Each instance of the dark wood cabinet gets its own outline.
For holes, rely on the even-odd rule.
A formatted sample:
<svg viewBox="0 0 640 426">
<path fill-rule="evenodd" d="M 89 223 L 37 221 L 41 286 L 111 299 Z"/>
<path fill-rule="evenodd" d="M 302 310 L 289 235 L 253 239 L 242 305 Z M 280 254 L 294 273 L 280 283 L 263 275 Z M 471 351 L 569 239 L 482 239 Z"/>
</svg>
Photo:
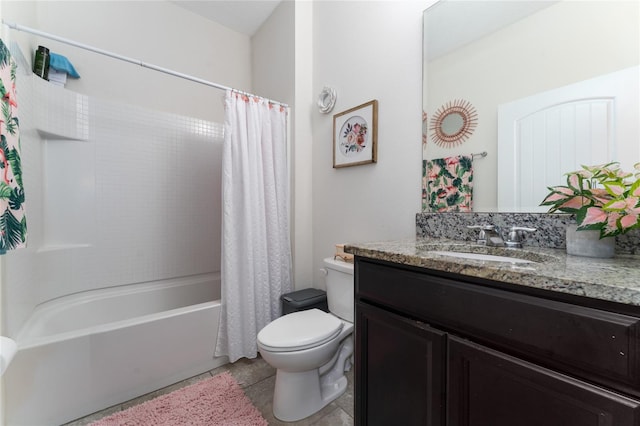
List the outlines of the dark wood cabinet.
<svg viewBox="0 0 640 426">
<path fill-rule="evenodd" d="M 356 298 L 356 393 L 356 425 L 515 426 L 580 426 L 585 425 L 640 426 L 640 376 L 639 341 L 640 319 L 636 316 L 603 307 L 569 302 L 520 291 L 509 291 L 489 283 L 472 282 L 465 277 L 356 257 Z"/>
<path fill-rule="evenodd" d="M 421 322 L 409 320 L 400 316 L 363 304 L 358 304 L 357 311 L 358 336 L 356 352 L 360 354 L 358 361 L 360 363 L 356 396 L 356 410 L 360 414 L 358 424 L 372 426 L 402 425 L 407 426 L 417 425 L 444 426 L 445 404 L 445 333 L 431 328 Z"/>
<path fill-rule="evenodd" d="M 467 341 L 462 340 L 454 336 L 448 336 L 448 426 L 524 426 L 637 425 L 640 413 L 639 402 L 604 389 Z"/>
</svg>

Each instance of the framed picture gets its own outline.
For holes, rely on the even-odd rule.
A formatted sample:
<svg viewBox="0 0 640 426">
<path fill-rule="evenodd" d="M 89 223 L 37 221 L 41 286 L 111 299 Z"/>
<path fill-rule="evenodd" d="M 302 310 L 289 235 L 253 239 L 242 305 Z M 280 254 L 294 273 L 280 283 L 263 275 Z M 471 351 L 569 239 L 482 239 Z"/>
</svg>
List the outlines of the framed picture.
<svg viewBox="0 0 640 426">
<path fill-rule="evenodd" d="M 333 167 L 338 168 L 373 163 L 377 163 L 377 134 L 378 100 L 371 101 L 345 111 L 334 115 L 333 120 Z"/>
</svg>

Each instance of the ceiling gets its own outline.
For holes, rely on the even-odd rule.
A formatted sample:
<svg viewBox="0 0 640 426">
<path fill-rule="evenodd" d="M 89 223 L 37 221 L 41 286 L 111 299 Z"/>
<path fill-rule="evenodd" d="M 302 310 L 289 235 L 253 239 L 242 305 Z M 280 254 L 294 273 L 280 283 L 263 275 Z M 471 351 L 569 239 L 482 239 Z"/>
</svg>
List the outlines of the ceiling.
<svg viewBox="0 0 640 426">
<path fill-rule="evenodd" d="M 282 0 L 196 0 L 173 0 L 172 3 L 233 30 L 237 32 L 251 36 L 255 33 L 272 13 Z"/>
<path fill-rule="evenodd" d="M 498 30 L 557 2 L 557 0 L 479 1 L 460 1 L 453 0 L 438 2 L 426 10 L 424 16 L 425 31 L 424 36 L 428 43 L 424 42 L 424 59 L 432 60 L 471 42 Z"/>
</svg>

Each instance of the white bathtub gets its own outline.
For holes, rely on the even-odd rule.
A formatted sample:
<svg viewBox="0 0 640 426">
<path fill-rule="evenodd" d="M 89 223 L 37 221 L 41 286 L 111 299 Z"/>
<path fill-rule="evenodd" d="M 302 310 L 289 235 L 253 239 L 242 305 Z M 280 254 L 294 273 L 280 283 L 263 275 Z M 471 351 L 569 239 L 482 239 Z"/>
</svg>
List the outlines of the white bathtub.
<svg viewBox="0 0 640 426">
<path fill-rule="evenodd" d="M 119 403 L 227 363 L 227 359 L 213 357 L 217 334 L 220 306 L 220 274 L 207 274 L 177 279 L 132 285 L 71 295 L 38 306 L 17 337 L 18 352 L 4 375 L 7 426 L 47 426 L 58 425 Z"/>
</svg>

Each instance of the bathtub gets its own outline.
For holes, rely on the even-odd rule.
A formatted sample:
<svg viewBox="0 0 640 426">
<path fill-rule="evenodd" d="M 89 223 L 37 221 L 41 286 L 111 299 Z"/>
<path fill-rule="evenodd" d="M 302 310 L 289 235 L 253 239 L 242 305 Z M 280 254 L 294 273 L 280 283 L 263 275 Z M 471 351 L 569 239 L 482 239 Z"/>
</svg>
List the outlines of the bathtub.
<svg viewBox="0 0 640 426">
<path fill-rule="evenodd" d="M 37 307 L 17 337 L 18 350 L 4 376 L 7 425 L 49 426 L 61 424 L 103 409 L 217 367 L 228 362 L 227 358 L 214 357 L 220 310 L 220 275 L 215 273 L 79 293 L 47 302 Z"/>
</svg>

